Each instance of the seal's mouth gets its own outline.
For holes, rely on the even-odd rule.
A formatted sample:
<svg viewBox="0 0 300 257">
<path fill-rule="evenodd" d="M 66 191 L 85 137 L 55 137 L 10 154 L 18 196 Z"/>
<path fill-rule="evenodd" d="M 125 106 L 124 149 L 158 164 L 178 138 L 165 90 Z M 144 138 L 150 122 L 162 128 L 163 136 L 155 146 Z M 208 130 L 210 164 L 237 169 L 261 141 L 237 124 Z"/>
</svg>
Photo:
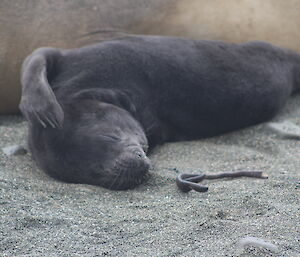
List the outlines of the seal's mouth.
<svg viewBox="0 0 300 257">
<path fill-rule="evenodd" d="M 138 149 L 134 149 L 130 151 L 125 153 L 124 153 L 117 159 L 115 161 L 110 173 L 113 176 L 110 182 L 110 186 L 108 183 L 107 185 L 109 189 L 118 190 L 124 190 L 133 188 L 146 180 L 147 176 L 150 166 L 150 161 L 143 150 Z"/>
</svg>

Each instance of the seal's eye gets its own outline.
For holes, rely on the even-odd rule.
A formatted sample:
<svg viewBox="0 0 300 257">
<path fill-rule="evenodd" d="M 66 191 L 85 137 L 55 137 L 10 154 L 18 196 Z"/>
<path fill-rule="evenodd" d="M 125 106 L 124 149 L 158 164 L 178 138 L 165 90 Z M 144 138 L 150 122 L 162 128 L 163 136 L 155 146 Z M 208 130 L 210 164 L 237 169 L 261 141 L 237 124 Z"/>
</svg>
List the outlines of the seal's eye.
<svg viewBox="0 0 300 257">
<path fill-rule="evenodd" d="M 105 140 L 107 141 L 111 141 L 116 142 L 120 141 L 120 138 L 114 136 L 108 135 L 101 135 L 100 137 Z"/>
</svg>

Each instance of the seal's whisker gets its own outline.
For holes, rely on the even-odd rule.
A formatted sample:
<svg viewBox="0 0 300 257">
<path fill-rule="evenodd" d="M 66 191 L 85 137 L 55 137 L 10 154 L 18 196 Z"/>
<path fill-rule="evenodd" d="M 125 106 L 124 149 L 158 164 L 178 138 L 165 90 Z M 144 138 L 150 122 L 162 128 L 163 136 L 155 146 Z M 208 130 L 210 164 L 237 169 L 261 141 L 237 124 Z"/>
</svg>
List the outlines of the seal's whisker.
<svg viewBox="0 0 300 257">
<path fill-rule="evenodd" d="M 109 189 L 113 189 L 113 186 L 115 186 L 115 184 L 119 181 L 121 180 L 119 179 L 122 174 L 124 170 L 120 170 L 120 171 L 116 176 L 110 186 Z"/>
</svg>

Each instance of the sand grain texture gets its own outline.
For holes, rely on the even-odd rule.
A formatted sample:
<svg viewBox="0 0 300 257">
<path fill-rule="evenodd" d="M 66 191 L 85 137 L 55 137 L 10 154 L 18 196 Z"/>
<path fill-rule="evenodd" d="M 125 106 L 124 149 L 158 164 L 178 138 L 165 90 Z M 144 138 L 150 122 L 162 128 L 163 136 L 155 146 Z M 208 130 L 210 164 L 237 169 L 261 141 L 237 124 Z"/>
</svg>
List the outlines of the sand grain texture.
<svg viewBox="0 0 300 257">
<path fill-rule="evenodd" d="M 21 156 L 7 156 L 0 151 L 0 256 L 152 256 L 236 256 L 237 242 L 246 235 L 261 238 L 278 246 L 279 251 L 275 253 L 250 246 L 245 248 L 241 256 L 300 256 L 300 149 L 299 140 L 283 138 L 268 128 L 266 123 L 239 131 L 213 138 L 196 141 L 167 144 L 156 149 L 151 158 L 154 166 L 149 181 L 133 190 L 121 192 L 111 191 L 96 186 L 67 184 L 52 179 L 39 170 L 28 154 Z M 174 182 L 178 172 L 213 172 L 235 170 L 262 170 L 270 175 L 268 180 L 245 178 L 229 180 L 205 181 L 209 188 L 208 193 L 199 193 L 192 191 L 186 194 L 178 191 Z M 26 145 L 26 122 L 20 116 L 0 116 L 0 148 L 12 145 Z M 291 99 L 283 111 L 273 121 L 279 122 L 287 119 L 300 127 L 300 95 Z"/>
</svg>

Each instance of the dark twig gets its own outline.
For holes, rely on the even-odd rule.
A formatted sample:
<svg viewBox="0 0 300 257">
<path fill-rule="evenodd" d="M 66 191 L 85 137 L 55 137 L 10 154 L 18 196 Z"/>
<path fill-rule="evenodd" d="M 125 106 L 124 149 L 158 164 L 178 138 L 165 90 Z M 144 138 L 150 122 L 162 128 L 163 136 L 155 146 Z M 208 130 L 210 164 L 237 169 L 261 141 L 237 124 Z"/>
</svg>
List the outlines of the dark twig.
<svg viewBox="0 0 300 257">
<path fill-rule="evenodd" d="M 206 179 L 215 179 L 226 178 L 247 177 L 252 177 L 257 178 L 266 179 L 269 177 L 261 171 L 237 171 L 235 172 L 226 172 L 207 174 L 189 174 L 185 173 L 179 174 L 176 180 L 176 183 L 179 189 L 183 192 L 188 192 L 192 190 L 194 190 L 198 192 L 206 192 L 209 188 L 200 184 L 196 184 Z"/>
</svg>

